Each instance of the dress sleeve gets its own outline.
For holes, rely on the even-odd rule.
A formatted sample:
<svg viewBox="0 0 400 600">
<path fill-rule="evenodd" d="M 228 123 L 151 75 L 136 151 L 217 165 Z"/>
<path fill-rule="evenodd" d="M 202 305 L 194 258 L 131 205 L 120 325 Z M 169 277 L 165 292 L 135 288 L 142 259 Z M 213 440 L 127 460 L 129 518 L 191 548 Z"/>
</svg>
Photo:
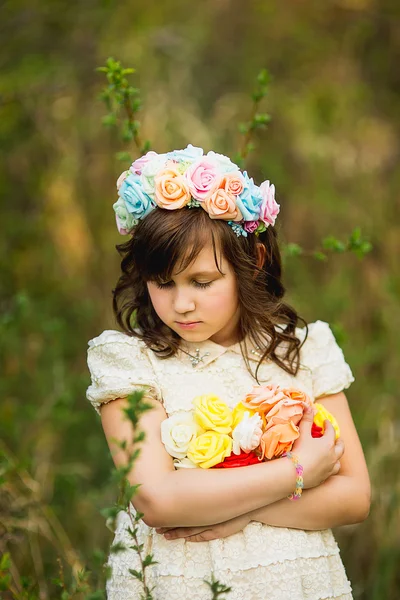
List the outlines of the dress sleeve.
<svg viewBox="0 0 400 600">
<path fill-rule="evenodd" d="M 88 342 L 87 361 L 91 377 L 91 383 L 87 390 L 86 395 L 98 414 L 100 405 L 116 399 L 126 397 L 135 390 L 145 390 L 153 398 L 162 401 L 162 394 L 157 382 L 153 369 L 144 344 L 138 339 L 117 331 L 107 330 Z"/>
<path fill-rule="evenodd" d="M 349 366 L 345 360 L 343 352 L 337 343 L 328 323 L 321 321 L 317 321 L 308 325 L 309 334 L 303 348 L 305 365 L 311 370 L 314 399 L 327 395 L 337 393 L 349 387 L 354 380 L 353 375 Z"/>
</svg>

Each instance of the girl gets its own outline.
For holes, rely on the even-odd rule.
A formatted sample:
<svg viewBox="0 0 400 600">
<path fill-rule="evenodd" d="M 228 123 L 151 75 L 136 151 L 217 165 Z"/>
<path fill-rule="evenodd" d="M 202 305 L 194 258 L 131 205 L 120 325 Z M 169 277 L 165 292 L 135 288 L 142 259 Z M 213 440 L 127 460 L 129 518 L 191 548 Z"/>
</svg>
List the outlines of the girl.
<svg viewBox="0 0 400 600">
<path fill-rule="evenodd" d="M 308 326 L 283 299 L 285 290 L 281 281 L 281 261 L 274 224 L 280 207 L 274 200 L 274 188 L 267 180 L 259 187 L 226 157 L 191 147 L 163 155 L 151 152 L 136 161 L 118 180 L 119 198 L 114 207 L 119 232 L 132 234 L 120 247 L 122 273 L 113 294 L 113 306 L 120 331 L 107 330 L 89 342 L 88 363 L 92 379 L 86 395 L 98 413 L 116 466 L 126 463 L 126 456 L 113 440 L 132 440 L 134 433 L 122 410 L 129 394 L 142 388 L 154 408 L 143 415 L 139 427 L 147 435 L 128 480 L 141 485 L 133 500 L 134 508 L 144 514 L 138 532 L 144 555 L 151 552 L 157 564 L 146 569 L 155 600 L 210 600 L 211 590 L 203 580 L 214 576 L 232 589 L 228 600 L 352 599 L 351 590 L 331 528 L 364 520 L 369 513 L 370 485 L 362 449 L 343 390 L 355 380 L 327 323 L 318 320 Z M 312 411 L 305 412 L 293 450 L 304 470 L 304 492 L 297 503 L 287 499 L 296 486 L 296 471 L 290 456 L 232 469 L 184 468 L 189 462 L 173 461 L 161 442 L 160 423 L 178 411 L 191 412 L 194 396 L 215 393 L 232 408 L 256 385 L 268 383 L 297 388 L 321 403 L 338 419 L 342 437 L 335 442 L 334 429 L 327 420 L 325 433 L 320 439 L 311 437 Z M 109 600 L 132 600 L 141 598 L 142 586 L 128 569 L 141 569 L 137 553 L 131 549 L 109 556 L 112 575 L 106 586 Z M 132 546 L 129 515 L 119 512 L 114 542 Z"/>
</svg>

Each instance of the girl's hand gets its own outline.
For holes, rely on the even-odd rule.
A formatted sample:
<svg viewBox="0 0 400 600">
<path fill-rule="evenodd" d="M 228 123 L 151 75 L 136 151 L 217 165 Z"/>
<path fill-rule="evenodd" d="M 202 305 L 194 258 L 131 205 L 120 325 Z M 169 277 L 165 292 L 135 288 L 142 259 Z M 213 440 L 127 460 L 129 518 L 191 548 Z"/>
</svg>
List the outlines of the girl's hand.
<svg viewBox="0 0 400 600">
<path fill-rule="evenodd" d="M 292 451 L 299 457 L 299 462 L 304 468 L 304 472 L 303 476 L 305 489 L 318 486 L 332 475 L 336 475 L 340 469 L 340 459 L 344 452 L 344 443 L 341 438 L 335 439 L 335 431 L 329 420 L 324 422 L 325 430 L 324 435 L 320 438 L 312 438 L 311 431 L 314 415 L 314 410 L 310 407 L 304 414 L 299 426 L 300 428 L 300 436 L 293 445 Z"/>
<path fill-rule="evenodd" d="M 207 526 L 191 527 L 165 528 L 156 528 L 156 532 L 164 535 L 166 539 L 171 540 L 181 538 L 185 538 L 186 541 L 193 542 L 201 542 L 224 538 L 243 530 L 251 520 L 250 514 L 245 514 L 221 523 Z"/>
</svg>

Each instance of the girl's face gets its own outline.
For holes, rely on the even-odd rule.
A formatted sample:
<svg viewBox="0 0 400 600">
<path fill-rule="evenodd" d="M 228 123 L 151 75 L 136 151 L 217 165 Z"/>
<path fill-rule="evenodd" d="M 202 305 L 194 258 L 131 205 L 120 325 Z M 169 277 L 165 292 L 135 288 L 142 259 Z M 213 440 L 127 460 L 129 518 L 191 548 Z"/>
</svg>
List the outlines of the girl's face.
<svg viewBox="0 0 400 600">
<path fill-rule="evenodd" d="M 230 264 L 222 256 L 219 261 L 220 273 L 216 267 L 212 244 L 204 248 L 187 268 L 179 273 L 174 272 L 170 281 L 160 283 L 150 280 L 147 285 L 151 301 L 155 311 L 163 322 L 185 340 L 191 342 L 201 342 L 209 339 L 220 345 L 229 346 L 237 342 L 237 333 L 239 318 L 239 307 L 236 276 Z"/>
</svg>

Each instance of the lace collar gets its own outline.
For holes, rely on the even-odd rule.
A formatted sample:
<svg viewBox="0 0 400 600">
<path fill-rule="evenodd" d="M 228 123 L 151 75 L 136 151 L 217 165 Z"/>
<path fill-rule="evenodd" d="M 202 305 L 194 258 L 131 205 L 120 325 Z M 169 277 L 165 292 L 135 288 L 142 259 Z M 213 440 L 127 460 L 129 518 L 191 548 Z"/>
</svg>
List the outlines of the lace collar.
<svg viewBox="0 0 400 600">
<path fill-rule="evenodd" d="M 260 348 L 250 341 L 247 335 L 245 339 L 230 346 L 223 346 L 216 343 L 211 340 L 207 340 L 200 342 L 196 342 L 182 341 L 180 349 L 178 353 L 181 360 L 186 361 L 192 364 L 193 368 L 200 369 L 212 362 L 224 354 L 229 353 L 233 353 L 242 356 L 244 352 L 251 361 L 259 362 L 261 355 Z"/>
</svg>

